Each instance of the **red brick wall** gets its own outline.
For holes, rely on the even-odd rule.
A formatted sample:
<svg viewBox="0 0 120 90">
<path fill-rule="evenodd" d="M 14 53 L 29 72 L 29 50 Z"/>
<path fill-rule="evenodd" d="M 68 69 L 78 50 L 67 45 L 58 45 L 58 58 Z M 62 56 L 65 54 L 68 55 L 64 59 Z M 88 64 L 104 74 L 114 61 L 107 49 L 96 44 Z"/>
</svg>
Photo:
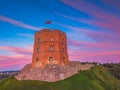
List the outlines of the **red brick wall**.
<svg viewBox="0 0 120 90">
<path fill-rule="evenodd" d="M 69 65 L 69 60 L 67 51 L 67 47 L 66 34 L 63 32 L 59 30 L 52 30 L 48 29 L 44 29 L 38 32 L 36 32 L 34 40 L 34 48 L 32 60 L 32 67 L 43 67 L 47 64 L 52 64 L 65 65 Z"/>
</svg>

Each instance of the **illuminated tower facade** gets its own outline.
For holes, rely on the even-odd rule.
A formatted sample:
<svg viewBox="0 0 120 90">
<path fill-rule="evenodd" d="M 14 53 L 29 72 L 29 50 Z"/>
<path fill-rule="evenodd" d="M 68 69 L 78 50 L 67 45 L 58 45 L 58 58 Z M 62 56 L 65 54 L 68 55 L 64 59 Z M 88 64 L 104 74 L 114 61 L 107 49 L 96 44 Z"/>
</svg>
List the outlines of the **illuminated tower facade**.
<svg viewBox="0 0 120 90">
<path fill-rule="evenodd" d="M 32 67 L 45 67 L 45 65 L 50 64 L 66 65 L 69 65 L 69 61 L 67 49 L 67 46 L 66 33 L 59 30 L 52 30 L 48 29 L 45 29 L 41 30 L 37 32 L 36 32 L 34 40 L 34 48 L 32 60 Z"/>
</svg>

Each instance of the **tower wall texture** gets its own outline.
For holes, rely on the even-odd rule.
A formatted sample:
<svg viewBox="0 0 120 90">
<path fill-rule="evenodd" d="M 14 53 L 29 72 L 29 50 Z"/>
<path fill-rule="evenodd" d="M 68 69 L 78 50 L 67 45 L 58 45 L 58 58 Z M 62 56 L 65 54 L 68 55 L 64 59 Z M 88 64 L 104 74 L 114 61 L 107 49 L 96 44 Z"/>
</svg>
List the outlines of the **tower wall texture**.
<svg viewBox="0 0 120 90">
<path fill-rule="evenodd" d="M 43 30 L 36 32 L 34 40 L 34 48 L 32 60 L 32 67 L 45 67 L 46 64 L 52 64 L 65 65 L 69 65 L 69 61 L 67 49 L 67 45 L 66 34 L 63 32 L 59 30 L 53 30 L 47 29 L 43 29 Z"/>
</svg>

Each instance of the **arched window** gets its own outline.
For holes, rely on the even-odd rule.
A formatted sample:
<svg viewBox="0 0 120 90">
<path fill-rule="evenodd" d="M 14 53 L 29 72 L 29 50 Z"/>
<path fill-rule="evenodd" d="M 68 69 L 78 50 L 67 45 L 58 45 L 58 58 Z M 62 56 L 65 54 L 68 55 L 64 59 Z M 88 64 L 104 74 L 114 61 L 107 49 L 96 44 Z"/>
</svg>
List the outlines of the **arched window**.
<svg viewBox="0 0 120 90">
<path fill-rule="evenodd" d="M 49 57 L 49 61 L 53 61 L 53 57 Z"/>
<path fill-rule="evenodd" d="M 40 52 L 40 48 L 38 48 L 37 50 L 38 54 Z"/>
<path fill-rule="evenodd" d="M 53 46 L 50 46 L 50 51 L 53 51 Z"/>
<path fill-rule="evenodd" d="M 40 42 L 40 38 L 38 38 L 38 45 Z"/>
</svg>

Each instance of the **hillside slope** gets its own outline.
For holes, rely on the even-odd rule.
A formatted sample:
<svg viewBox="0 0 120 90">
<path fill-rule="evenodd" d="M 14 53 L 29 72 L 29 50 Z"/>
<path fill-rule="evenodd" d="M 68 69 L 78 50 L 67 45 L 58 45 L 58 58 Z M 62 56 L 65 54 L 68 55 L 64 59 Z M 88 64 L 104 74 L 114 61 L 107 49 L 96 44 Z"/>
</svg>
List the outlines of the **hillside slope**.
<svg viewBox="0 0 120 90">
<path fill-rule="evenodd" d="M 4 80 L 0 82 L 0 90 L 120 90 L 120 80 L 117 79 L 110 73 L 108 68 L 101 66 L 94 66 L 96 67 L 92 67 L 90 70 L 84 71 L 80 71 L 80 73 L 64 80 L 56 82 L 50 82 L 33 81 L 19 81 L 14 78 L 9 78 Z"/>
</svg>

